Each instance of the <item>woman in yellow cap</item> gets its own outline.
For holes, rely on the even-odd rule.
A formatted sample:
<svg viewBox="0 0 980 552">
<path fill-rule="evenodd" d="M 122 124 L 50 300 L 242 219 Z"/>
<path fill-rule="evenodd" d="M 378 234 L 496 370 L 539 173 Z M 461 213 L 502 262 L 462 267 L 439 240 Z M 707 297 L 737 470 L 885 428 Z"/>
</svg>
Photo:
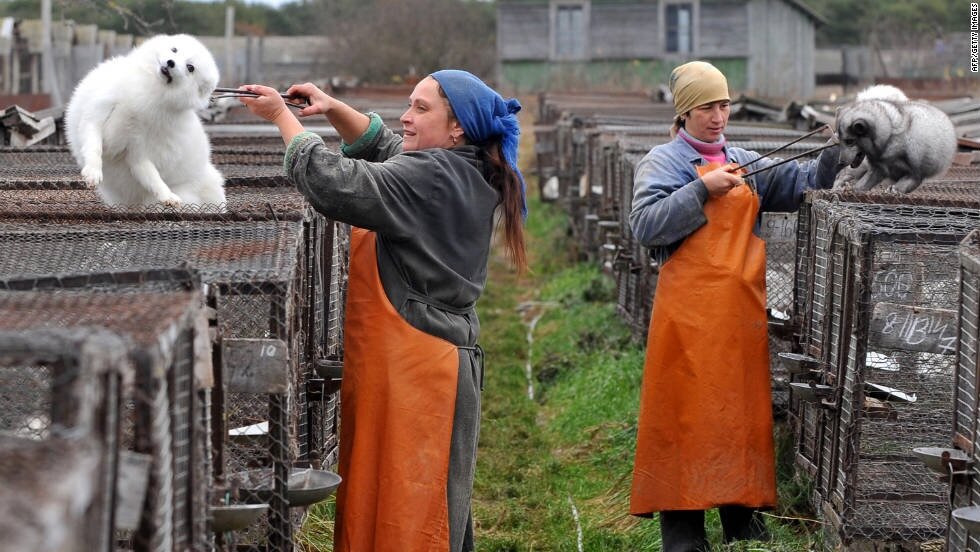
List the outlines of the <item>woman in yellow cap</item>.
<svg viewBox="0 0 980 552">
<path fill-rule="evenodd" d="M 765 244 L 756 234 L 760 211 L 796 211 L 807 188 L 830 188 L 837 170 L 838 148 L 825 149 L 819 159 L 801 163 L 787 163 L 749 178 L 748 185 L 732 169 L 760 155 L 726 144 L 723 133 L 731 110 L 726 77 L 708 62 L 694 61 L 675 68 L 669 80 L 676 114 L 670 142 L 652 149 L 637 166 L 630 222 L 633 233 L 661 265 L 647 344 L 630 512 L 646 518 L 659 511 L 664 552 L 704 551 L 708 546 L 704 526 L 704 510 L 719 507 L 725 541 L 769 538 L 759 510 L 775 507 L 776 496 L 765 291 Z M 763 158 L 752 165 L 755 170 L 775 163 Z"/>
</svg>

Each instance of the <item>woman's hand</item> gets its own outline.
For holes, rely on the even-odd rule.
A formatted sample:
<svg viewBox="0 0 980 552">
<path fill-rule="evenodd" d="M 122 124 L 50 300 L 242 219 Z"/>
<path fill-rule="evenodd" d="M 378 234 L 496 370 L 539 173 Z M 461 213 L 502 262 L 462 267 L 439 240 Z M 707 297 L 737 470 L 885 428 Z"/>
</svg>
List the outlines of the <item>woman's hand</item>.
<svg viewBox="0 0 980 552">
<path fill-rule="evenodd" d="M 308 99 L 310 104 L 297 112 L 299 116 L 304 117 L 320 114 L 326 115 L 332 106 L 333 98 L 311 83 L 308 82 L 303 84 L 294 84 L 286 91 L 286 95 L 295 97 L 299 97 Z"/>
<path fill-rule="evenodd" d="M 737 165 L 733 163 L 728 163 L 703 175 L 701 179 L 708 191 L 710 197 L 720 197 L 725 195 L 730 191 L 744 182 L 739 174 L 731 172 Z"/>
<path fill-rule="evenodd" d="M 258 85 L 244 85 L 243 89 L 260 95 L 256 97 L 239 97 L 240 101 L 254 114 L 275 124 L 278 128 L 285 144 L 289 144 L 293 138 L 304 130 L 302 125 L 294 115 L 289 112 L 284 100 L 277 90 L 266 86 Z"/>
<path fill-rule="evenodd" d="M 238 99 L 254 114 L 270 122 L 274 122 L 285 113 L 288 113 L 288 109 L 283 98 L 282 98 L 277 90 L 266 86 L 265 85 L 245 85 L 240 88 L 260 95 L 257 97 L 249 97 L 243 96 Z"/>
</svg>

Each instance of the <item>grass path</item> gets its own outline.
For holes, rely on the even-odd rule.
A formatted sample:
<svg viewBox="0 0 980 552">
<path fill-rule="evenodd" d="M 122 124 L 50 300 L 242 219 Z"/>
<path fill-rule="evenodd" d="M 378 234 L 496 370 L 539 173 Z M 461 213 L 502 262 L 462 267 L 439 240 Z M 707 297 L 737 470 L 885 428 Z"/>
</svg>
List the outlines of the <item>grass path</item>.
<svg viewBox="0 0 980 552">
<path fill-rule="evenodd" d="M 487 354 L 481 437 L 474 497 L 477 542 L 479 551 L 657 551 L 661 550 L 657 522 L 627 515 L 643 357 L 643 347 L 630 339 L 629 330 L 616 315 L 613 282 L 593 265 L 575 262 L 575 245 L 567 236 L 567 216 L 557 207 L 532 201 L 532 215 L 528 221 L 531 273 L 518 279 L 501 257 L 492 258 L 488 287 L 479 307 L 482 324 L 482 342 Z M 721 546 L 717 515 L 708 513 L 709 534 L 719 550 L 797 552 L 817 547 L 817 538 L 806 531 L 814 529 L 813 523 L 769 518 L 775 542 Z M 788 469 L 781 487 L 786 514 L 796 515 L 799 490 Z M 533 348 L 527 333 L 533 322 Z"/>
</svg>

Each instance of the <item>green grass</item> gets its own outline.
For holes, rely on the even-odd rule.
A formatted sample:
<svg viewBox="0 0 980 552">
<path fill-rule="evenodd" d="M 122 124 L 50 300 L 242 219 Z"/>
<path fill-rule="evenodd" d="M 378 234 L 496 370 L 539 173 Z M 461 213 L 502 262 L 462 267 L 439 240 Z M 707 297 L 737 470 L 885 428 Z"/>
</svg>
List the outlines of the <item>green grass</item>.
<svg viewBox="0 0 980 552">
<path fill-rule="evenodd" d="M 578 263 L 574 244 L 567 236 L 567 215 L 557 206 L 532 201 L 528 224 L 530 273 L 518 277 L 499 252 L 491 259 L 488 286 L 478 308 L 482 325 L 481 343 L 487 354 L 480 446 L 474 495 L 477 550 L 483 552 L 578 551 L 577 527 L 573 511 L 574 505 L 582 533 L 583 551 L 660 551 L 658 522 L 628 516 L 628 501 L 636 433 L 636 420 L 643 361 L 643 345 L 630 340 L 629 331 L 615 313 L 613 282 L 591 263 Z M 805 507 L 807 483 L 794 480 L 791 462 L 792 437 L 784 429 L 777 436 L 780 459 L 780 510 L 768 522 L 774 542 L 720 546 L 720 524 L 714 511 L 707 514 L 708 531 L 716 550 L 727 552 L 797 552 L 819 548 L 815 525 Z M 330 550 L 332 504 L 313 510 L 301 538 L 303 550 Z M 528 352 L 527 323 L 537 315 L 532 353 L 534 399 L 529 399 L 525 366 Z"/>
</svg>

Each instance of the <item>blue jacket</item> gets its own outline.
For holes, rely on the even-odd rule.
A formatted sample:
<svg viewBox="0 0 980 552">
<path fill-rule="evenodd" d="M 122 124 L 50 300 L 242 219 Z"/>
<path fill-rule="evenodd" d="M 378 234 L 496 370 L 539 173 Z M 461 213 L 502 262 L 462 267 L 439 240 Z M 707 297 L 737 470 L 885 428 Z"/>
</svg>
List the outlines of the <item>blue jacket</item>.
<svg viewBox="0 0 980 552">
<path fill-rule="evenodd" d="M 689 143 L 677 136 L 672 142 L 654 147 L 638 164 L 635 172 L 632 208 L 629 219 L 632 232 L 640 244 L 649 248 L 653 257 L 661 263 L 678 248 L 683 239 L 708 222 L 702 209 L 708 198 L 708 191 L 694 168 L 707 162 Z M 760 211 L 795 212 L 799 207 L 807 189 L 832 187 L 840 154 L 837 146 L 823 151 L 818 159 L 804 162 L 790 162 L 748 178 L 760 195 Z M 732 146 L 726 146 L 724 150 L 727 160 L 740 164 L 759 158 L 759 154 Z M 751 165 L 748 169 L 755 170 L 772 164 L 779 160 L 766 158 Z M 756 232 L 760 229 L 757 221 Z"/>
</svg>

